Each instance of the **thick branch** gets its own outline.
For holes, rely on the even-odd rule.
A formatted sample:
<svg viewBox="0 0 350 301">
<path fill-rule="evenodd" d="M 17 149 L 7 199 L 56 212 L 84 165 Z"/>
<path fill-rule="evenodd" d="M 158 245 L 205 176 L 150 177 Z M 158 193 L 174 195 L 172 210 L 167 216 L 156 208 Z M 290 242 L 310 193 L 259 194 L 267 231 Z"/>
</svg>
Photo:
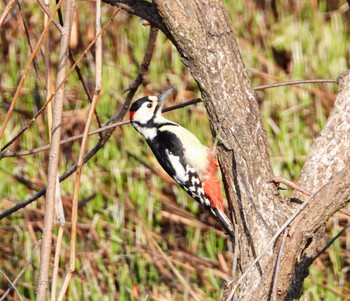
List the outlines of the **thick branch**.
<svg viewBox="0 0 350 301">
<path fill-rule="evenodd" d="M 154 4 L 146 1 L 140 0 L 103 0 L 103 2 L 121 8 L 129 13 L 137 16 L 143 19 L 148 21 L 152 26 L 157 28 L 161 30 L 168 38 L 172 40 L 172 37 L 164 23 L 163 23 L 158 11 Z"/>
<path fill-rule="evenodd" d="M 327 183 L 324 186 L 313 198 L 304 210 L 293 222 L 289 230 L 284 253 L 281 259 L 281 267 L 278 279 L 278 300 L 300 300 L 302 286 L 304 279 L 308 274 L 308 269 L 314 259 L 317 252 L 314 241 L 320 237 L 319 231 L 327 220 L 336 212 L 350 202 L 350 163 L 346 168 Z M 266 276 L 258 287 L 265 289 L 258 291 L 251 291 L 249 296 L 247 296 L 247 300 L 268 300 L 271 296 L 271 280 L 274 268 L 270 268 L 265 274 Z M 271 258 L 271 267 L 275 267 L 275 256 Z"/>
</svg>

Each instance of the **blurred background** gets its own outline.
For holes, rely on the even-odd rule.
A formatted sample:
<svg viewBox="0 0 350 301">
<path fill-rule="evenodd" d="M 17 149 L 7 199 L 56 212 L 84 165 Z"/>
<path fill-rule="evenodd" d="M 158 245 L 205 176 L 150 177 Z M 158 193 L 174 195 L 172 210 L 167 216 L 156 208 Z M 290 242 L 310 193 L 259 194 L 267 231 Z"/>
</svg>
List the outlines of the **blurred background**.
<svg viewBox="0 0 350 301">
<path fill-rule="evenodd" d="M 76 271 L 66 294 L 66 300 L 193 300 L 185 281 L 202 300 L 219 300 L 224 280 L 231 276 L 232 250 L 219 226 L 162 171 L 144 141 L 129 124 L 116 129 L 108 143 L 84 166 L 80 188 L 79 200 Z M 349 37 L 350 13 L 347 1 L 327 0 L 312 1 L 290 0 L 271 1 L 257 0 L 235 1 L 225 0 L 226 5 L 243 59 L 247 67 L 253 86 L 298 79 L 335 79 L 349 67 L 350 58 Z M 313 140 L 324 126 L 335 100 L 337 84 L 309 84 L 268 89 L 256 93 L 269 142 L 271 158 L 275 174 L 293 180 L 297 180 Z M 118 113 L 124 101 L 126 89 L 136 76 L 146 48 L 150 27 L 143 25 L 140 19 L 120 11 L 103 34 L 103 62 L 102 85 L 97 111 L 102 124 Z M 14 6 L 0 29 L 0 121 L 4 120 L 32 51 L 44 29 L 44 12 L 36 1 L 28 0 Z M 0 221 L 0 298 L 25 265 L 41 235 L 43 224 L 43 197 L 37 201 Z M 332 246 L 315 261 L 305 282 L 302 300 L 350 300 L 350 232 L 345 232 Z M 173 85 L 177 89 L 169 99 L 167 106 L 200 97 L 196 84 L 181 62 L 176 50 L 163 34 L 159 33 L 152 62 L 136 97 L 157 94 Z M 53 24 L 49 32 L 49 68 L 45 67 L 44 45 L 40 48 L 23 86 L 13 114 L 1 141 L 1 147 L 29 122 L 45 101 L 45 87 L 48 76 L 55 83 L 60 36 L 59 32 Z M 46 185 L 48 150 L 34 154 L 0 159 L 0 212 L 5 210 L 28 198 Z M 73 72 L 68 78 L 63 120 L 63 139 L 83 132 L 90 103 L 77 74 Z M 95 35 L 95 1 L 77 1 L 70 46 L 76 59 L 82 54 Z M 166 117 L 179 123 L 195 133 L 205 145 L 213 144 L 204 105 L 198 104 L 167 113 Z M 31 150 L 49 143 L 47 110 L 9 147 L 11 151 Z M 58 287 L 62 285 L 69 261 L 70 230 L 73 176 L 60 184 L 66 218 L 60 263 Z M 34 300 L 38 274 L 39 256 L 37 252 L 10 295 L 6 300 Z M 59 169 L 61 174 L 77 162 L 81 144 L 79 140 L 61 146 Z M 93 46 L 78 65 L 90 91 L 94 91 L 95 67 L 95 51 Z M 325 244 L 349 222 L 349 216 L 337 212 L 326 225 L 327 230 L 321 245 Z M 102 3 L 102 25 L 109 21 L 115 8 Z M 98 142 L 98 134 L 89 138 L 88 150 Z M 7 1 L 0 0 L 0 12 L 4 11 Z M 98 122 L 94 119 L 92 129 L 98 128 Z M 58 228 L 57 224 L 54 228 L 54 244 Z M 51 3 L 50 8 L 51 13 L 55 5 Z"/>
</svg>

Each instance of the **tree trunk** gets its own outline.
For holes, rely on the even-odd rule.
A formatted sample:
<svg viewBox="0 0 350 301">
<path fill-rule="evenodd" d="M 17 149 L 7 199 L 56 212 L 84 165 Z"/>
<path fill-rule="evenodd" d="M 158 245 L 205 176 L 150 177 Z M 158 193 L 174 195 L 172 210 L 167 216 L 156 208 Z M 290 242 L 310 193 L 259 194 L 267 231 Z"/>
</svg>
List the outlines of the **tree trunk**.
<svg viewBox="0 0 350 301">
<path fill-rule="evenodd" d="M 286 218 L 289 211 L 281 201 L 271 181 L 273 174 L 268 154 L 267 140 L 262 124 L 254 91 L 248 77 L 236 43 L 229 19 L 221 1 L 160 1 L 156 0 L 155 3 L 164 23 L 171 34 L 184 63 L 189 69 L 200 88 L 208 113 L 212 130 L 218 142 L 217 154 L 221 169 L 228 202 L 233 205 L 234 223 L 239 230 L 236 240 L 239 247 L 239 267 L 242 272 L 263 250 L 275 232 Z M 269 257 L 267 256 L 260 260 L 240 287 L 240 295 L 246 295 L 245 290 L 255 290 L 267 266 Z"/>
<path fill-rule="evenodd" d="M 292 213 L 295 208 L 283 202 L 276 188 L 271 182 L 274 177 L 268 153 L 268 146 L 253 88 L 248 78 L 245 66 L 242 61 L 230 22 L 222 2 L 218 0 L 153 0 L 153 2 L 125 0 L 105 0 L 109 3 L 121 6 L 129 12 L 138 15 L 163 31 L 177 48 L 184 63 L 198 84 L 208 113 L 213 134 L 218 141 L 217 153 L 229 205 L 238 234 L 235 241 L 239 250 L 238 278 L 244 272 L 259 254 L 263 252 L 271 238 Z M 277 291 L 279 300 L 291 300 L 300 296 L 303 281 L 316 253 L 315 240 L 321 234 L 320 230 L 329 217 L 350 201 L 349 142 L 350 125 L 349 76 L 345 76 L 343 80 L 342 91 L 337 100 L 336 106 L 324 131 L 315 143 L 302 173 L 300 184 L 317 193 L 311 196 L 303 210 L 290 225 L 281 256 Z M 258 262 L 241 282 L 236 294 L 236 300 L 271 300 L 273 288 L 273 280 L 281 243 L 281 238 Z M 225 288 L 223 299 L 228 299 L 237 278 Z M 303 201 L 308 199 L 304 196 L 296 195 Z"/>
</svg>

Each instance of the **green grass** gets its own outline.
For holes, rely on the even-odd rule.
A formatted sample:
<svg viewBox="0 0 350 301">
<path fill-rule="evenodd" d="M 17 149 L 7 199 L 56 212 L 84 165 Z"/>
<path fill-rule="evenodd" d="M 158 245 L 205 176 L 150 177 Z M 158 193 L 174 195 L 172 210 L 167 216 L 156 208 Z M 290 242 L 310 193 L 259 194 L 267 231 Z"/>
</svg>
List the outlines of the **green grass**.
<svg viewBox="0 0 350 301">
<path fill-rule="evenodd" d="M 116 131 L 105 147 L 84 166 L 80 192 L 80 200 L 96 194 L 79 212 L 79 226 L 77 252 L 77 269 L 68 290 L 67 300 L 142 300 L 160 297 L 176 300 L 191 300 L 189 293 L 154 247 L 147 236 L 152 237 L 195 291 L 205 300 L 219 300 L 224 270 L 218 262 L 218 253 L 222 253 L 229 263 L 233 255 L 226 251 L 226 242 L 213 231 L 202 230 L 199 236 L 197 227 L 174 222 L 163 217 L 162 211 L 183 217 L 182 210 L 198 217 L 193 219 L 206 218 L 201 209 L 180 190 L 154 174 L 127 153 L 129 152 L 153 166 L 159 168 L 146 144 L 129 125 Z M 275 21 L 271 12 L 258 9 L 252 1 L 236 3 L 226 1 L 244 61 L 248 67 L 267 73 L 274 77 L 268 80 L 254 73 L 250 74 L 253 86 L 292 79 L 335 78 L 349 66 L 348 31 L 345 15 L 338 11 L 328 11 L 325 1 L 320 1 L 319 7 L 313 7 L 306 1 L 296 1 L 293 12 L 287 1 L 278 1 L 279 20 Z M 336 93 L 336 85 L 305 85 L 301 87 L 283 87 L 265 90 L 262 94 L 261 113 L 270 144 L 270 151 L 275 174 L 297 180 L 313 140 L 324 126 L 332 104 L 328 96 Z M 124 96 L 122 92 L 135 77 L 146 46 L 149 28 L 141 26 L 138 19 L 120 13 L 104 35 L 103 86 L 97 109 L 103 124 L 118 110 Z M 40 239 L 43 220 L 43 197 L 41 199 L 0 222 L 0 270 L 13 281 L 33 251 L 36 240 Z M 171 103 L 184 101 L 199 96 L 197 87 L 182 64 L 175 49 L 160 33 L 157 45 L 145 84 L 138 93 L 157 93 L 170 86 L 176 86 L 179 97 Z M 324 262 L 313 266 L 305 283 L 305 300 L 340 300 L 331 288 L 345 295 L 349 290 L 348 262 L 344 261 L 347 245 L 336 242 L 324 256 Z M 47 153 L 39 153 L 29 157 L 1 159 L 0 178 L 1 211 L 33 194 L 33 190 L 15 180 L 11 175 L 20 175 L 40 188 L 45 186 Z M 20 17 L 16 15 L 4 28 L 7 34 L 15 38 L 0 41 L 0 47 L 4 60 L 0 67 L 0 103 L 10 103 L 30 54 Z M 89 105 L 77 76 L 74 72 L 68 79 L 65 110 L 75 111 L 63 133 L 66 136 L 79 133 L 84 129 L 84 111 Z M 211 145 L 212 140 L 204 107 L 200 105 L 167 113 L 167 117 L 185 126 L 196 134 L 202 142 Z M 16 107 L 32 114 L 36 111 L 33 95 L 37 88 L 43 104 L 42 84 L 45 78 L 43 58 L 39 54 L 38 59 L 41 84 L 32 68 Z M 72 200 L 73 176 L 61 185 L 67 220 L 59 274 L 59 288 L 67 270 L 70 239 L 70 206 Z M 48 143 L 46 116 L 39 118 L 11 149 L 30 149 Z M 93 4 L 78 1 L 80 44 L 73 50 L 77 58 L 90 41 L 88 33 L 94 28 Z M 36 253 L 32 264 L 25 272 L 16 287 L 24 299 L 34 300 L 40 258 Z M 31 23 L 30 34 L 34 45 L 42 30 L 42 12 L 33 2 L 21 5 L 26 21 Z M 80 142 L 62 148 L 60 166 L 61 173 L 77 161 Z M 7 141 L 28 121 L 21 114 L 13 114 L 2 141 Z M 90 52 L 80 65 L 84 78 L 94 87 L 93 57 Z M 287 71 L 277 65 L 271 48 L 286 52 L 290 59 Z M 53 76 L 57 61 L 58 44 L 52 43 L 51 58 Z M 103 21 L 107 23 L 113 10 L 109 5 L 103 5 Z M 0 273 L 0 293 L 8 287 L 6 279 Z M 95 135 L 88 140 L 90 148 L 99 140 Z M 333 236 L 338 229 L 329 223 L 328 228 Z M 57 31 L 51 30 L 52 38 L 58 41 Z M 0 120 L 4 119 L 6 111 L 0 110 Z M 18 300 L 16 293 L 12 293 L 10 300 Z M 74 132 L 70 132 L 72 124 L 77 128 Z"/>
</svg>

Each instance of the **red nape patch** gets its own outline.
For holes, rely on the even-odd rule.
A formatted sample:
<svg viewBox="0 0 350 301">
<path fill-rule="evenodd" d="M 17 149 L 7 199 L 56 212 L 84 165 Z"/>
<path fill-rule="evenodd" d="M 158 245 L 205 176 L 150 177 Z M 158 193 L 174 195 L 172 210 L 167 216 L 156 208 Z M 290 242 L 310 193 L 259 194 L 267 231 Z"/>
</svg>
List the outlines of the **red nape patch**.
<svg viewBox="0 0 350 301">
<path fill-rule="evenodd" d="M 132 120 L 135 113 L 135 111 L 130 111 L 130 114 L 129 112 L 130 115 L 129 114 L 130 119 L 131 120 Z"/>
<path fill-rule="evenodd" d="M 217 165 L 215 157 L 212 153 L 210 156 L 210 161 L 209 166 L 207 170 L 207 172 L 203 179 L 203 187 L 205 192 L 209 198 L 211 203 L 211 206 L 218 209 L 222 211 L 224 210 L 223 205 L 223 198 L 220 185 L 220 182 L 216 175 Z"/>
</svg>

